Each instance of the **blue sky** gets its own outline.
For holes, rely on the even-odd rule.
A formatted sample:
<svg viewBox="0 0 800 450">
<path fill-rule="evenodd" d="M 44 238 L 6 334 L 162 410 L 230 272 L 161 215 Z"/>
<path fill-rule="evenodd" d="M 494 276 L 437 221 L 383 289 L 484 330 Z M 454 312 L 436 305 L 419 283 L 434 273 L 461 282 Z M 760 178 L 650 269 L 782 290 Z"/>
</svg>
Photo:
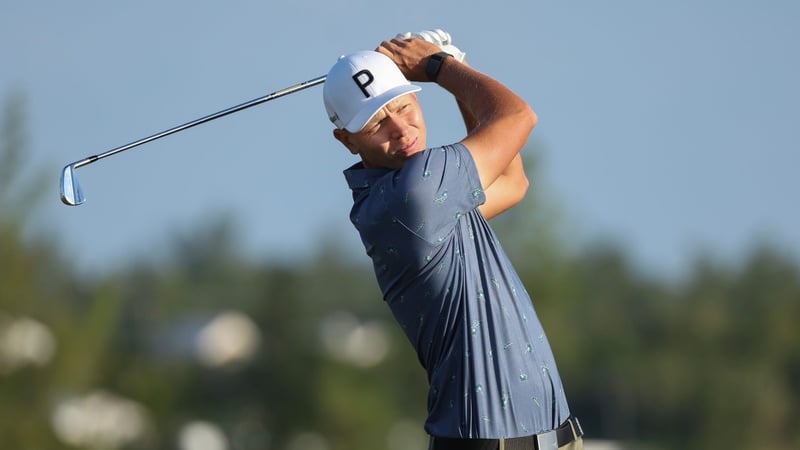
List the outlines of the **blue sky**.
<svg viewBox="0 0 800 450">
<path fill-rule="evenodd" d="M 642 267 L 665 273 L 680 272 L 699 250 L 724 258 L 740 257 L 756 239 L 768 239 L 800 255 L 800 211 L 795 200 L 800 189 L 800 155 L 795 134 L 800 98 L 800 3 L 789 1 L 551 1 L 516 0 L 475 4 L 459 1 L 389 3 L 361 0 L 330 1 L 164 2 L 0 2 L 0 100 L 17 87 L 27 92 L 30 145 L 35 163 L 52 169 L 53 193 L 38 213 L 34 232 L 57 235 L 81 271 L 94 274 L 161 250 L 174 234 L 189 234 L 222 213 L 232 214 L 242 247 L 256 259 L 303 257 L 318 248 L 322 236 L 333 237 L 363 253 L 347 218 L 351 201 L 341 171 L 356 160 L 331 137 L 318 86 L 111 157 L 77 171 L 89 200 L 73 209 L 60 204 L 57 193 L 58 170 L 64 165 L 327 72 L 340 54 L 373 47 L 395 33 L 438 27 L 449 31 L 472 65 L 507 84 L 533 106 L 541 119 L 530 141 L 544 147 L 542 180 L 531 180 L 561 205 L 567 239 L 578 243 L 603 235 L 622 242 Z M 462 131 L 453 101 L 436 86 L 425 84 L 420 95 L 429 125 L 429 144 L 441 144 L 460 139 Z"/>
</svg>

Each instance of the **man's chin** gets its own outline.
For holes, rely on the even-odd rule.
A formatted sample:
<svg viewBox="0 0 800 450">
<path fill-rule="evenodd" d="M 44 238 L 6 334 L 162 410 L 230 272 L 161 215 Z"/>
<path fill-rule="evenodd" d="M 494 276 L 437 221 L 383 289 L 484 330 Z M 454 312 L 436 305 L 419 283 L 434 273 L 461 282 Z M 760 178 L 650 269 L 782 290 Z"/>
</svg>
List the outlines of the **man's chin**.
<svg viewBox="0 0 800 450">
<path fill-rule="evenodd" d="M 424 148 L 415 148 L 417 149 L 412 149 L 406 150 L 399 152 L 396 154 L 400 159 L 407 160 L 422 153 L 424 150 Z"/>
</svg>

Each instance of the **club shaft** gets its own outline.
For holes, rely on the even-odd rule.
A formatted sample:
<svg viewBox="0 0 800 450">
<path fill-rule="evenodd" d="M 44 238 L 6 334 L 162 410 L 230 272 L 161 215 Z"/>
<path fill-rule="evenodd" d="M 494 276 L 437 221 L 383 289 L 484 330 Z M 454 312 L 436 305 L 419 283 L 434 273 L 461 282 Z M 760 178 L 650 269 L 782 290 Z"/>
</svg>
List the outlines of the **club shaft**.
<svg viewBox="0 0 800 450">
<path fill-rule="evenodd" d="M 72 164 L 76 169 L 83 166 L 90 164 L 99 160 L 138 146 L 190 128 L 225 116 L 260 104 L 322 83 L 327 79 L 324 75 L 288 87 L 215 113 L 200 118 L 133 142 L 117 147 L 102 153 L 85 158 Z"/>
</svg>

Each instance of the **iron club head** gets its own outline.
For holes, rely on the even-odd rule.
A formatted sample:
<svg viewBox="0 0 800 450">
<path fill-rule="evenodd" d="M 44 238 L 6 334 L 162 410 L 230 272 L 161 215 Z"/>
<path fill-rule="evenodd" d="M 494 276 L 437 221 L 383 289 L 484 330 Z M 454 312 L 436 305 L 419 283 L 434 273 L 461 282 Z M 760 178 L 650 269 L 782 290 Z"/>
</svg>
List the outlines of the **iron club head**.
<svg viewBox="0 0 800 450">
<path fill-rule="evenodd" d="M 75 175 L 75 164 L 70 164 L 63 168 L 60 179 L 60 196 L 63 203 L 72 206 L 76 206 L 85 202 L 85 197 L 78 181 Z"/>
</svg>

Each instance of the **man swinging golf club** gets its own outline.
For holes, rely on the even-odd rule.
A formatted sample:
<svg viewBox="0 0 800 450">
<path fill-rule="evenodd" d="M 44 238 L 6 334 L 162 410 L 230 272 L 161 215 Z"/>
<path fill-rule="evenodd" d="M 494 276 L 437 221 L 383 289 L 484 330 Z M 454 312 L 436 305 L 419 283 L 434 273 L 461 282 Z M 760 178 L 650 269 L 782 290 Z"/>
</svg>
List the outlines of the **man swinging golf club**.
<svg viewBox="0 0 800 450">
<path fill-rule="evenodd" d="M 528 295 L 487 220 L 518 204 L 529 186 L 519 154 L 538 118 L 526 102 L 495 80 L 469 67 L 446 33 L 436 30 L 383 41 L 375 51 L 357 52 L 340 58 L 328 73 L 323 92 L 325 108 L 335 126 L 334 137 L 361 160 L 343 172 L 355 199 L 350 216 L 371 259 L 384 298 L 415 350 L 429 378 L 428 417 L 425 424 L 432 450 L 582 449 L 582 430 L 570 412 L 550 346 Z M 422 88 L 409 82 L 434 82 L 454 95 L 468 132 L 458 143 L 428 147 L 426 125 L 415 93 Z"/>
</svg>

